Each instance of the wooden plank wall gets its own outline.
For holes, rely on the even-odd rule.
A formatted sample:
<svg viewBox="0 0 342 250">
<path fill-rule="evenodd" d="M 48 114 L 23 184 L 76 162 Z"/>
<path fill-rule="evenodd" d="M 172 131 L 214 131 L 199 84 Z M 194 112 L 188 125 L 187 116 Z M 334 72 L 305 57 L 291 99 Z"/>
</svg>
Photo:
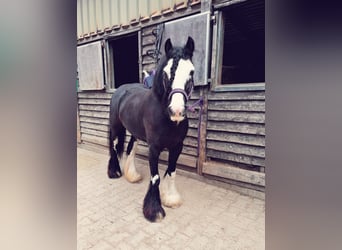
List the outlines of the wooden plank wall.
<svg viewBox="0 0 342 250">
<path fill-rule="evenodd" d="M 265 91 L 247 91 L 245 92 L 210 92 L 208 96 L 208 111 L 207 134 L 207 154 L 208 160 L 214 160 L 232 165 L 244 169 L 259 172 L 265 172 Z"/>
<path fill-rule="evenodd" d="M 103 92 L 95 92 L 78 92 L 78 103 L 79 115 L 81 138 L 82 142 L 93 145 L 94 144 L 100 146 L 108 147 L 109 115 L 109 111 L 110 99 L 112 94 Z"/>
</svg>

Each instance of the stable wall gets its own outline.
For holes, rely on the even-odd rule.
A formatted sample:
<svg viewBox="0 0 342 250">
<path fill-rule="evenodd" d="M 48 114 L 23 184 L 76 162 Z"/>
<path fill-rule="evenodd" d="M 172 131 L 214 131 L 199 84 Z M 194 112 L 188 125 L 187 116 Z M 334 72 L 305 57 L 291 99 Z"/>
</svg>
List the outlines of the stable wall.
<svg viewBox="0 0 342 250">
<path fill-rule="evenodd" d="M 188 114 L 190 127 L 184 143 L 183 151 L 178 162 L 179 167 L 206 177 L 228 183 L 234 189 L 264 199 L 265 181 L 265 84 L 256 88 L 218 88 L 212 83 L 211 85 L 195 87 L 190 104 L 202 97 L 204 101 L 201 123 L 199 123 L 199 108 L 193 113 Z M 110 100 L 113 90 L 106 89 L 94 91 L 83 91 L 78 93 L 78 106 L 79 140 L 84 144 L 108 150 L 109 110 Z M 141 46 L 139 63 L 142 70 L 149 71 L 155 69 L 155 60 L 147 55 L 147 51 L 155 48 L 155 38 L 152 33 L 159 23 L 153 20 L 151 25 L 141 26 L 139 36 Z M 140 142 L 137 153 L 140 157 L 147 159 L 148 152 L 146 143 Z M 213 47 L 212 56 L 212 68 L 216 66 L 216 53 L 223 53 Z M 162 152 L 160 162 L 165 163 L 167 159 L 167 152 Z M 213 33 L 213 45 L 216 41 L 218 35 Z M 167 19 L 173 16 L 168 14 Z M 79 41 L 84 42 L 84 37 Z M 130 140 L 127 135 L 126 141 Z M 192 11 L 198 13 L 197 9 Z M 212 81 L 214 75 L 212 70 Z M 159 20 L 164 21 L 163 17 Z"/>
</svg>

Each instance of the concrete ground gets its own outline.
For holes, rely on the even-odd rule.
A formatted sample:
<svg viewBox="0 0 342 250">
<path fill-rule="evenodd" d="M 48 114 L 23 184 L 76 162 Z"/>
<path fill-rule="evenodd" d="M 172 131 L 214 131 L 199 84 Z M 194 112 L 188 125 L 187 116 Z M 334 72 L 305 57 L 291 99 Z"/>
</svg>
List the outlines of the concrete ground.
<svg viewBox="0 0 342 250">
<path fill-rule="evenodd" d="M 136 159 L 137 169 L 143 176 L 143 181 L 132 185 L 123 177 L 116 179 L 108 179 L 107 174 L 107 164 L 109 157 L 105 154 L 98 153 L 82 148 L 78 148 L 77 181 L 77 225 L 78 229 L 77 238 L 78 250 L 90 249 L 94 250 L 125 249 L 239 249 L 250 249 L 254 250 L 265 249 L 265 201 L 254 198 L 248 197 L 227 189 L 202 182 L 178 173 L 176 180 L 177 187 L 183 199 L 183 206 L 173 209 L 165 207 L 166 216 L 162 222 L 156 223 L 150 223 L 142 215 L 142 203 L 147 190 L 150 177 L 148 167 L 145 161 Z M 160 174 L 165 173 L 160 168 Z"/>
</svg>

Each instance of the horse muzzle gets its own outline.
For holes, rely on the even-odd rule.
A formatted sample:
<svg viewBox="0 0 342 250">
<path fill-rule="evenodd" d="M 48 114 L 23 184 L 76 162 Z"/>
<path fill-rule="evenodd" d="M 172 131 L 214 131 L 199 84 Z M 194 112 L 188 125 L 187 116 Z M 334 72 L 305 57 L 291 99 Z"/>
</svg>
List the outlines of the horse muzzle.
<svg viewBox="0 0 342 250">
<path fill-rule="evenodd" d="M 184 106 L 183 108 L 179 107 L 174 109 L 170 106 L 168 107 L 168 111 L 171 121 L 177 122 L 177 124 L 184 120 L 186 115 L 186 112 Z"/>
</svg>

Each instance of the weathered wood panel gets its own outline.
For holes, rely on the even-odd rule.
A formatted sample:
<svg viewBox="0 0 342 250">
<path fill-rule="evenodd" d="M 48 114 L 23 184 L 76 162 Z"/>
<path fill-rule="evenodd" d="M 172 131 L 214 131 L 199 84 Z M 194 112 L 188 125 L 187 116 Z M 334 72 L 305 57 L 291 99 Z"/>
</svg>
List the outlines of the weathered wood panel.
<svg viewBox="0 0 342 250">
<path fill-rule="evenodd" d="M 81 130 L 80 125 L 79 114 L 79 110 L 77 107 L 77 142 L 80 143 L 81 143 Z"/>
<path fill-rule="evenodd" d="M 108 144 L 108 139 L 106 138 L 104 138 L 92 135 L 86 134 L 82 134 L 82 141 L 90 142 L 93 143 L 108 147 L 109 143 Z"/>
<path fill-rule="evenodd" d="M 85 104 L 102 105 L 110 105 L 110 99 L 102 99 L 94 98 L 88 99 L 88 98 L 86 99 L 79 99 L 78 103 L 81 104 Z"/>
<path fill-rule="evenodd" d="M 265 122 L 265 113 L 255 112 L 248 112 L 218 111 L 210 111 L 208 114 L 208 119 L 214 121 L 228 121 L 248 123 L 257 123 L 264 124 Z"/>
<path fill-rule="evenodd" d="M 92 91 L 94 92 L 78 92 L 78 103 L 80 119 L 81 134 L 82 142 L 92 144 L 108 147 L 108 142 L 109 120 L 108 122 L 109 114 L 109 107 L 110 101 L 112 94 L 104 92 Z"/>
<path fill-rule="evenodd" d="M 221 92 L 209 92 L 208 97 L 209 102 L 208 109 L 207 136 L 207 153 L 208 161 L 206 166 L 204 172 L 221 177 L 229 178 L 230 175 L 238 181 L 242 181 L 238 177 L 231 173 L 231 168 L 243 167 L 247 171 L 253 172 L 265 168 L 265 91 L 223 91 Z M 216 163 L 211 165 L 208 171 L 208 166 L 213 159 Z M 216 162 L 220 162 L 217 166 Z M 225 170 L 224 166 L 228 167 Z"/>
<path fill-rule="evenodd" d="M 234 180 L 252 184 L 254 185 L 265 186 L 265 174 L 259 172 L 241 169 L 238 168 L 230 164 L 224 164 L 217 162 L 206 162 L 205 164 L 204 162 L 203 172 L 211 175 L 218 176 Z"/>
<path fill-rule="evenodd" d="M 216 160 L 225 160 L 230 162 L 234 162 L 241 163 L 246 165 L 246 167 L 249 167 L 253 168 L 253 166 L 260 166 L 265 167 L 265 159 L 261 158 L 244 155 L 231 153 L 229 152 L 224 152 L 216 150 L 211 149 L 207 149 L 207 156 Z"/>
<path fill-rule="evenodd" d="M 84 90 L 98 90 L 104 88 L 104 80 L 103 76 L 104 72 L 104 69 L 102 61 L 103 60 L 102 51 L 101 41 L 91 43 L 77 47 L 77 59 L 78 71 L 79 85 L 79 89 Z"/>
<path fill-rule="evenodd" d="M 247 101 L 255 100 L 259 100 L 264 101 L 265 99 L 265 94 L 264 92 L 260 92 L 250 91 L 248 92 L 210 92 L 208 96 L 208 100 L 210 101 L 215 100 L 227 101 L 242 100 L 249 100 Z"/>
<path fill-rule="evenodd" d="M 79 92 L 78 94 L 78 98 L 85 98 L 89 99 L 89 98 L 106 99 L 111 99 L 112 93 L 98 92 L 86 92 L 88 93 L 84 92 Z"/>
<path fill-rule="evenodd" d="M 81 122 L 81 128 L 83 127 L 85 128 L 94 129 L 96 130 L 108 132 L 109 130 L 109 125 L 103 125 L 95 124 L 87 122 Z"/>
<path fill-rule="evenodd" d="M 244 123 L 224 122 L 212 121 L 208 121 L 207 128 L 208 130 L 219 131 L 230 132 L 234 132 L 244 134 L 246 134 L 265 135 L 265 126 L 261 124 L 252 124 Z M 192 125 L 195 127 L 195 124 Z"/>
<path fill-rule="evenodd" d="M 108 138 L 108 132 L 97 130 L 87 128 L 83 127 L 82 126 L 81 131 L 84 134 L 88 134 L 100 137 L 107 138 Z"/>
<path fill-rule="evenodd" d="M 254 101 L 211 101 L 210 100 L 208 109 L 211 110 L 235 111 L 246 111 L 261 112 L 265 112 L 265 102 L 263 101 L 256 101 L 252 100 Z"/>
<path fill-rule="evenodd" d="M 264 147 L 260 147 L 248 145 L 233 143 L 218 141 L 207 141 L 207 148 L 225 152 L 229 152 L 232 153 L 258 157 L 263 158 L 265 158 L 265 152 Z"/>
<path fill-rule="evenodd" d="M 187 136 L 193 137 L 197 138 L 198 136 L 198 130 L 197 129 L 189 128 L 188 131 Z"/>
<path fill-rule="evenodd" d="M 196 157 L 197 157 L 197 148 L 190 147 L 186 146 L 184 146 L 182 152 L 182 154 L 190 155 Z"/>
<path fill-rule="evenodd" d="M 101 118 L 105 118 L 109 119 L 109 112 L 105 112 L 93 111 L 85 111 L 81 110 L 80 113 L 81 116 L 92 117 Z"/>
<path fill-rule="evenodd" d="M 260 146 L 264 147 L 265 145 L 265 137 L 263 136 L 254 135 L 250 135 L 235 133 L 226 132 L 218 131 L 208 131 L 207 134 L 207 140 L 213 141 L 217 141 L 230 142 L 236 143 L 249 145 Z"/>
<path fill-rule="evenodd" d="M 82 110 L 98 111 L 109 112 L 110 108 L 108 104 L 108 106 L 94 105 L 81 105 L 83 104 L 79 105 L 79 109 Z"/>
<path fill-rule="evenodd" d="M 89 117 L 85 117 L 81 116 L 80 119 L 81 122 L 86 122 L 95 124 L 108 125 L 109 123 L 108 119 L 98 118 Z"/>
<path fill-rule="evenodd" d="M 184 145 L 189 146 L 193 146 L 191 147 L 197 148 L 198 144 L 198 142 L 197 138 L 195 138 L 187 136 L 184 141 L 184 143 L 183 141 Z"/>
</svg>

